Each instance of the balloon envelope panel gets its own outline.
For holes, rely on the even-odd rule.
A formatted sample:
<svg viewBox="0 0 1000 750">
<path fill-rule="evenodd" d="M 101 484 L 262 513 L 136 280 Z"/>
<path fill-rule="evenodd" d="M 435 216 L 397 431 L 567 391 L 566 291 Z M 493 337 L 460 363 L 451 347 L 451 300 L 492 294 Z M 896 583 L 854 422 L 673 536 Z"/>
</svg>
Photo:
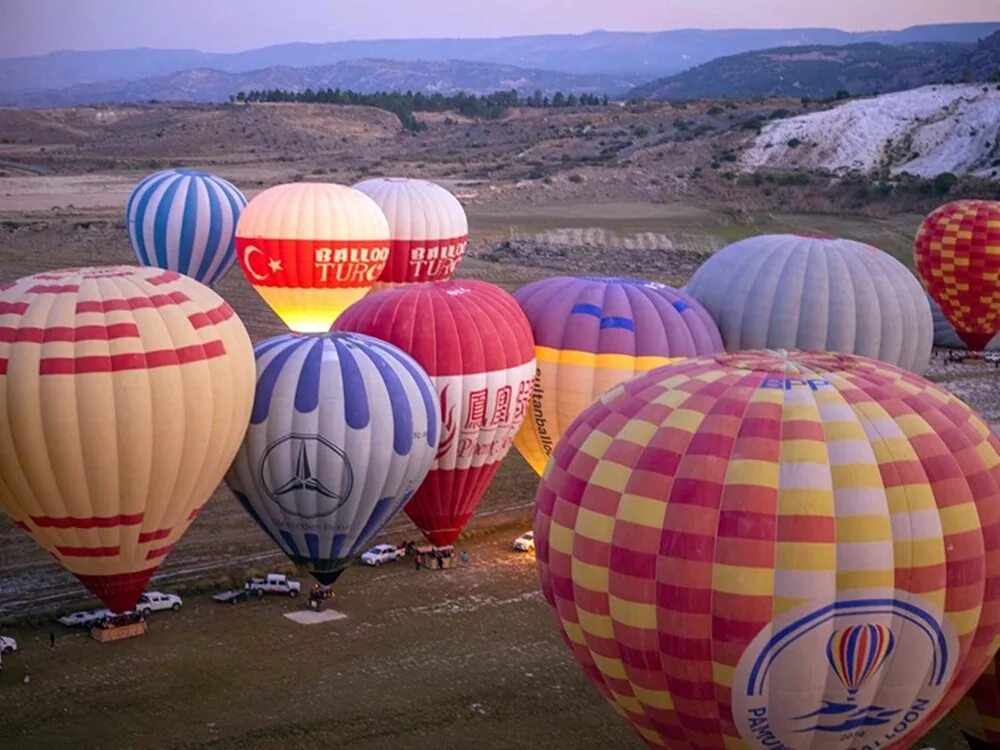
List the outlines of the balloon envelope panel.
<svg viewBox="0 0 1000 750">
<path fill-rule="evenodd" d="M 412 285 L 373 293 L 347 310 L 335 324 L 335 329 L 360 332 L 388 341 L 406 351 L 428 372 L 435 386 L 442 423 L 442 436 L 431 472 L 404 510 L 433 544 L 452 544 L 467 523 L 513 443 L 513 439 L 526 414 L 535 368 L 531 327 L 513 298 L 499 287 L 476 281 L 450 281 Z"/>
<path fill-rule="evenodd" d="M 908 269 L 890 255 L 865 244 L 842 239 L 794 235 L 764 235 L 734 243 L 712 256 L 701 266 L 684 289 L 706 307 L 719 326 L 727 351 L 786 348 L 852 353 L 884 361 L 921 374 L 929 364 L 933 336 L 931 316 L 919 282 Z"/>
<path fill-rule="evenodd" d="M 440 433 L 436 396 L 428 375 L 404 352 L 384 342 L 357 334 L 329 334 L 321 336 L 286 335 L 262 342 L 255 347 L 258 373 L 256 394 L 248 431 L 226 481 L 250 515 L 292 560 L 304 566 L 320 583 L 331 583 L 412 496 L 433 463 Z"/>
<path fill-rule="evenodd" d="M 516 447 L 539 475 L 560 436 L 577 415 L 608 389 L 640 373 L 679 359 L 723 350 L 720 332 L 708 312 L 689 295 L 662 284 L 637 279 L 592 277 L 554 277 L 530 283 L 514 294 L 531 324 L 536 344 L 537 370 L 529 413 L 515 440 Z"/>
<path fill-rule="evenodd" d="M 135 187 L 126 205 L 126 221 L 131 242 L 138 261 L 143 265 L 157 267 L 181 273 L 213 287 L 227 272 L 235 262 L 234 236 L 240 215 L 247 202 L 243 194 L 228 181 L 205 172 L 187 169 L 169 169 L 150 174 Z"/>
<path fill-rule="evenodd" d="M 929 304 L 931 308 L 934 328 L 934 346 L 940 348 L 965 350 L 969 348 L 967 343 L 961 338 L 950 321 L 946 318 L 939 305 L 928 295 Z M 983 351 L 1000 351 L 1000 333 L 991 339 L 986 345 Z"/>
<path fill-rule="evenodd" d="M 958 700 L 989 662 L 1000 625 L 1000 442 L 985 423 L 957 398 L 909 372 L 862 357 L 800 352 L 746 352 L 702 357 L 659 368 L 615 388 L 580 415 L 557 446 L 536 495 L 535 540 L 541 586 L 569 646 L 590 678 L 651 747 L 806 747 L 842 750 L 878 741 L 882 747 L 908 747 Z"/>
<path fill-rule="evenodd" d="M 379 280 L 379 285 L 449 280 L 463 257 L 468 238 L 468 223 L 464 209 L 455 196 L 439 185 L 422 180 L 393 177 L 371 179 L 355 184 L 355 188 L 372 198 L 384 212 L 390 226 L 391 238 L 389 258 Z"/>
<path fill-rule="evenodd" d="M 145 584 L 218 485 L 237 450 L 249 416 L 253 393 L 253 358 L 249 337 L 233 310 L 209 288 L 185 276 L 158 269 L 123 266 L 48 272 L 19 280 L 0 291 L 0 507 L 115 612 L 133 607 Z"/>
<path fill-rule="evenodd" d="M 253 287 L 292 331 L 307 333 L 325 333 L 339 314 L 352 303 L 365 295 L 382 272 L 389 253 L 389 228 L 384 214 L 375 202 L 361 192 L 345 186 L 325 183 L 295 183 L 275 186 L 260 193 L 250 201 L 240 218 L 236 238 L 237 255 L 242 269 Z"/>
<path fill-rule="evenodd" d="M 981 351 L 1000 329 L 1000 201 L 958 201 L 941 207 L 926 218 L 919 228 L 914 247 L 918 274 L 946 317 L 969 348 Z"/>
</svg>

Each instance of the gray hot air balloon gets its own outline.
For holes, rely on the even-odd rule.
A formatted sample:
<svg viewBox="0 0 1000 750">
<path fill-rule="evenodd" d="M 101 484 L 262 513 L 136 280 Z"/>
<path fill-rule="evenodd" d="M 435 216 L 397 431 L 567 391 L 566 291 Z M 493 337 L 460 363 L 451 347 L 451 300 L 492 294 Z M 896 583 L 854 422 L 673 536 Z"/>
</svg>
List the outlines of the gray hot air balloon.
<svg viewBox="0 0 1000 750">
<path fill-rule="evenodd" d="M 968 350 L 968 345 L 960 338 L 952 325 L 947 319 L 936 302 L 928 295 L 927 297 L 931 308 L 933 319 L 934 346 L 940 348 L 964 350 Z M 986 345 L 986 351 L 1000 351 L 1000 333 Z"/>
<path fill-rule="evenodd" d="M 763 235 L 732 244 L 712 256 L 694 275 L 685 290 L 708 310 L 719 326 L 727 350 L 792 348 L 853 353 L 888 362 L 919 374 L 929 365 L 933 336 L 932 317 L 923 288 L 915 276 L 892 256 L 868 245 L 844 239 L 794 235 Z"/>
<path fill-rule="evenodd" d="M 427 374 L 410 356 L 386 342 L 358 334 L 333 333 L 317 336 L 289 334 L 264 341 L 254 347 L 258 373 L 254 404 L 245 439 L 225 480 L 246 510 L 288 556 L 320 582 L 329 585 L 413 495 L 426 476 L 434 459 L 440 435 L 437 395 Z"/>
</svg>

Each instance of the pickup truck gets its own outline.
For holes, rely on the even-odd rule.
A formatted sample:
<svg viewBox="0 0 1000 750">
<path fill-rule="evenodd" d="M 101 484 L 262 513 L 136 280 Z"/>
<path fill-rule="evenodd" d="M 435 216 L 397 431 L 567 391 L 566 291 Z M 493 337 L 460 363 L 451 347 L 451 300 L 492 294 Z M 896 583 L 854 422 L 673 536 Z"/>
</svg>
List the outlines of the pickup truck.
<svg viewBox="0 0 1000 750">
<path fill-rule="evenodd" d="M 372 566 L 378 566 L 386 562 L 392 562 L 405 557 L 407 549 L 405 545 L 398 546 L 390 544 L 379 544 L 361 555 L 361 560 L 364 564 Z"/>
<path fill-rule="evenodd" d="M 298 596 L 301 589 L 301 585 L 298 581 L 290 580 L 286 575 L 282 574 L 271 573 L 262 578 L 252 578 L 246 582 L 244 588 L 248 591 L 256 593 L 258 597 L 262 597 L 265 593 L 284 594 L 293 597 Z"/>
</svg>

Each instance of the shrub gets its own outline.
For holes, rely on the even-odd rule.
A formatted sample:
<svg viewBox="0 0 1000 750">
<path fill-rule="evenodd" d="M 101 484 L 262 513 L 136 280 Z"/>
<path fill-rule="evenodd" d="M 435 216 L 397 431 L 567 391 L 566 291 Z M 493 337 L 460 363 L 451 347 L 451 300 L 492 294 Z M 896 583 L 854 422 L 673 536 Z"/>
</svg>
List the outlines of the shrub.
<svg viewBox="0 0 1000 750">
<path fill-rule="evenodd" d="M 947 194 L 958 182 L 957 176 L 949 171 L 936 176 L 933 181 L 933 188 L 935 193 L 939 195 Z"/>
<path fill-rule="evenodd" d="M 793 149 L 798 148 L 801 144 L 801 140 L 797 138 L 792 138 L 787 142 L 787 146 Z"/>
</svg>

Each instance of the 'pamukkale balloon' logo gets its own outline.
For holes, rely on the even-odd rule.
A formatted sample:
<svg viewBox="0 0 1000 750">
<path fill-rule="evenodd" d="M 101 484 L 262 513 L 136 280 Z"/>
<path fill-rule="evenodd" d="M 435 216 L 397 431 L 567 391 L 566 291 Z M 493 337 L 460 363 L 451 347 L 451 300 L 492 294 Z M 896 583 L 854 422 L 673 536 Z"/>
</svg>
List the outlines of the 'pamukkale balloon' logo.
<svg viewBox="0 0 1000 750">
<path fill-rule="evenodd" d="M 346 502 L 353 488 L 353 469 L 344 451 L 319 435 L 289 434 L 271 443 L 261 457 L 258 469 L 258 481 L 264 494 L 289 514 L 304 518 L 318 518 L 332 514 Z M 302 502 L 302 493 L 309 493 L 314 500 L 311 504 Z"/>
<path fill-rule="evenodd" d="M 848 591 L 836 602 L 808 605 L 789 612 L 762 629 L 745 651 L 737 667 L 733 684 L 733 716 L 743 738 L 758 750 L 873 750 L 902 740 L 937 705 L 951 679 L 957 662 L 958 642 L 954 629 L 935 605 L 904 591 Z"/>
</svg>

